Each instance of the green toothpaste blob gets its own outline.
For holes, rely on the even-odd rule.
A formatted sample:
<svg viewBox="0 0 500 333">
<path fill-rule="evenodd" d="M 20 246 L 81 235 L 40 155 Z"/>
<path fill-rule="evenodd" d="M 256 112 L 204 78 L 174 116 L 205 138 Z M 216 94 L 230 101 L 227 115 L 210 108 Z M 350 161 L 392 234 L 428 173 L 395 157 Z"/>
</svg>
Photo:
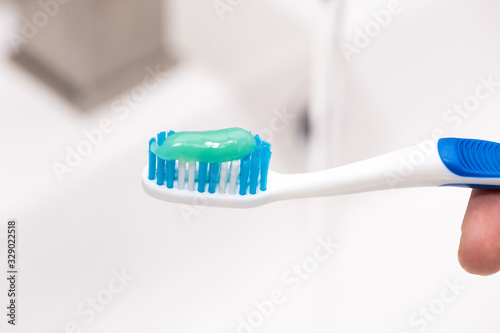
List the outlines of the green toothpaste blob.
<svg viewBox="0 0 500 333">
<path fill-rule="evenodd" d="M 229 128 L 220 130 L 206 131 L 197 132 L 193 131 L 180 132 L 170 135 L 160 147 L 156 142 L 152 144 L 151 149 L 157 156 L 164 160 L 179 160 L 185 162 L 192 162 L 197 161 L 211 163 L 218 163 L 242 159 L 251 153 L 256 149 L 256 143 L 254 138 L 250 132 L 240 128 Z"/>
</svg>

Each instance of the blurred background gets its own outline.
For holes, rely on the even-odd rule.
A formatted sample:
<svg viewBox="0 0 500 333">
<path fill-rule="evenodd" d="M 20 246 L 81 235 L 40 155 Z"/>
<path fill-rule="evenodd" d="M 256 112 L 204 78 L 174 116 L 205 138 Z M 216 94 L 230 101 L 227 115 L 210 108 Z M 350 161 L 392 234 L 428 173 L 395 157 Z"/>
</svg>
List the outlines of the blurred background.
<svg viewBox="0 0 500 333">
<path fill-rule="evenodd" d="M 199 1 L 57 0 L 0 0 L 0 219 L 16 218 L 19 223 L 19 294 L 18 325 L 14 330 L 2 320 L 0 327 L 19 332 L 364 332 L 499 332 L 500 276 L 478 277 L 463 272 L 457 261 L 460 226 L 470 190 L 449 188 L 413 189 L 276 203 L 250 210 L 222 209 L 181 206 L 149 198 L 141 188 L 141 170 L 147 162 L 148 139 L 163 130 L 206 130 L 237 126 L 262 135 L 273 144 L 272 170 L 287 173 L 305 172 L 353 162 L 440 136 L 458 136 L 500 141 L 500 101 L 500 3 L 493 1 L 402 1 L 209 0 Z M 1 257 L 5 259 L 5 227 L 0 228 Z M 2 303 L 8 286 L 3 278 L 0 283 Z"/>
</svg>

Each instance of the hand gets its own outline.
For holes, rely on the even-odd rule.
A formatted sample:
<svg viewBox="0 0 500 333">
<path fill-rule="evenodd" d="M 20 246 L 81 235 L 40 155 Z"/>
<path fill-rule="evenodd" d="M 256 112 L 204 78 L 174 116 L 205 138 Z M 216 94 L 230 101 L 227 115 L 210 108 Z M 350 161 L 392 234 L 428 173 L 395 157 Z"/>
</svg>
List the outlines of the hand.
<svg viewBox="0 0 500 333">
<path fill-rule="evenodd" d="M 500 191 L 496 190 L 473 190 L 463 222 L 460 246 L 458 254 L 460 263 L 464 269 L 470 273 L 480 275 L 490 275 L 500 271 Z"/>
</svg>

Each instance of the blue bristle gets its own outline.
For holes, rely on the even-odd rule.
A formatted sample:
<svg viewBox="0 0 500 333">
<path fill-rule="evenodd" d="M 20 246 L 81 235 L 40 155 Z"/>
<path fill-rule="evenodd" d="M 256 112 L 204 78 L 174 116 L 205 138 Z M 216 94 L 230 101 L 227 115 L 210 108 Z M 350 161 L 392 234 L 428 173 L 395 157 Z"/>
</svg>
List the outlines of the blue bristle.
<svg viewBox="0 0 500 333">
<path fill-rule="evenodd" d="M 261 160 L 261 140 L 260 138 L 257 134 L 255 137 L 256 145 L 256 149 L 251 155 L 251 159 L 250 182 L 250 194 L 256 194 L 257 189 L 258 185 L 259 175 Z"/>
<path fill-rule="evenodd" d="M 220 168 L 220 164 L 218 163 L 210 163 L 209 176 L 209 187 L 208 192 L 211 193 L 215 193 L 217 183 L 218 183 L 219 172 Z"/>
<path fill-rule="evenodd" d="M 166 132 L 164 131 L 159 133 L 158 132 L 157 138 L 158 144 L 159 146 L 163 145 L 164 141 L 165 143 L 166 137 Z"/>
<path fill-rule="evenodd" d="M 157 184 L 159 185 L 163 185 L 165 180 L 165 161 L 162 159 L 158 157 L 157 160 Z"/>
<path fill-rule="evenodd" d="M 207 171 L 208 164 L 205 162 L 199 162 L 198 182 L 198 192 L 203 193 L 205 190 L 206 181 Z"/>
<path fill-rule="evenodd" d="M 157 140 L 154 138 L 152 138 L 149 143 L 149 160 L 148 179 L 150 180 L 154 180 L 156 176 L 156 156 L 151 150 L 151 145 Z"/>
<path fill-rule="evenodd" d="M 247 191 L 248 185 L 248 181 L 250 170 L 250 155 L 247 156 L 241 160 L 240 165 L 240 187 L 239 194 L 241 195 L 245 195 Z"/>
<path fill-rule="evenodd" d="M 175 174 L 175 160 L 167 160 L 166 163 L 166 186 L 169 188 L 173 188 L 174 184 Z M 169 136 L 175 133 L 174 131 L 169 131 L 167 135 L 168 136 Z"/>
<path fill-rule="evenodd" d="M 271 155 L 271 146 L 268 142 L 264 141 L 263 141 L 261 145 L 261 163 L 260 170 L 260 190 L 262 191 L 266 191 L 267 187 L 267 183 L 268 173 Z"/>
<path fill-rule="evenodd" d="M 163 185 L 165 180 L 165 160 L 164 160 L 159 157 L 157 159 L 157 184 L 159 185 Z M 166 132 L 159 132 L 157 136 L 158 145 L 161 146 L 164 142 L 166 138 Z"/>
</svg>

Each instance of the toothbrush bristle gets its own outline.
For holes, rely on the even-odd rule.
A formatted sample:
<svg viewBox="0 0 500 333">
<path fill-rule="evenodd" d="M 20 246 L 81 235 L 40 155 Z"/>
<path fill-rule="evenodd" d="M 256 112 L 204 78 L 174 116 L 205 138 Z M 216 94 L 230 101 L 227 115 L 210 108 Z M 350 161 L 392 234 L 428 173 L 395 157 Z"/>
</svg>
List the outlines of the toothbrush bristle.
<svg viewBox="0 0 500 333">
<path fill-rule="evenodd" d="M 261 144 L 261 140 L 259 136 L 258 135 L 255 137 L 257 149 L 251 154 L 250 177 L 249 184 L 250 182 L 250 194 L 256 194 L 259 177 L 260 173 L 261 157 L 261 149 L 260 151 Z"/>
<path fill-rule="evenodd" d="M 206 191 L 211 194 L 218 192 L 221 194 L 236 194 L 245 195 L 249 193 L 253 195 L 259 192 L 267 190 L 267 178 L 271 153 L 271 145 L 257 135 L 255 137 L 256 149 L 251 153 L 240 160 L 221 162 L 223 163 L 190 162 L 174 160 L 164 160 L 159 157 L 151 150 L 151 146 L 157 142 L 160 147 L 165 141 L 167 136 L 173 135 L 174 131 L 158 133 L 157 138 L 152 138 L 149 143 L 149 156 L 148 179 L 152 181 L 155 180 L 158 186 L 164 186 L 169 189 L 178 188 L 179 190 L 192 191 L 196 191 L 202 193 Z"/>
<path fill-rule="evenodd" d="M 241 195 L 245 195 L 247 191 L 248 185 L 248 181 L 250 170 L 250 155 L 248 155 L 240 161 L 240 187 L 239 194 Z"/>
</svg>

